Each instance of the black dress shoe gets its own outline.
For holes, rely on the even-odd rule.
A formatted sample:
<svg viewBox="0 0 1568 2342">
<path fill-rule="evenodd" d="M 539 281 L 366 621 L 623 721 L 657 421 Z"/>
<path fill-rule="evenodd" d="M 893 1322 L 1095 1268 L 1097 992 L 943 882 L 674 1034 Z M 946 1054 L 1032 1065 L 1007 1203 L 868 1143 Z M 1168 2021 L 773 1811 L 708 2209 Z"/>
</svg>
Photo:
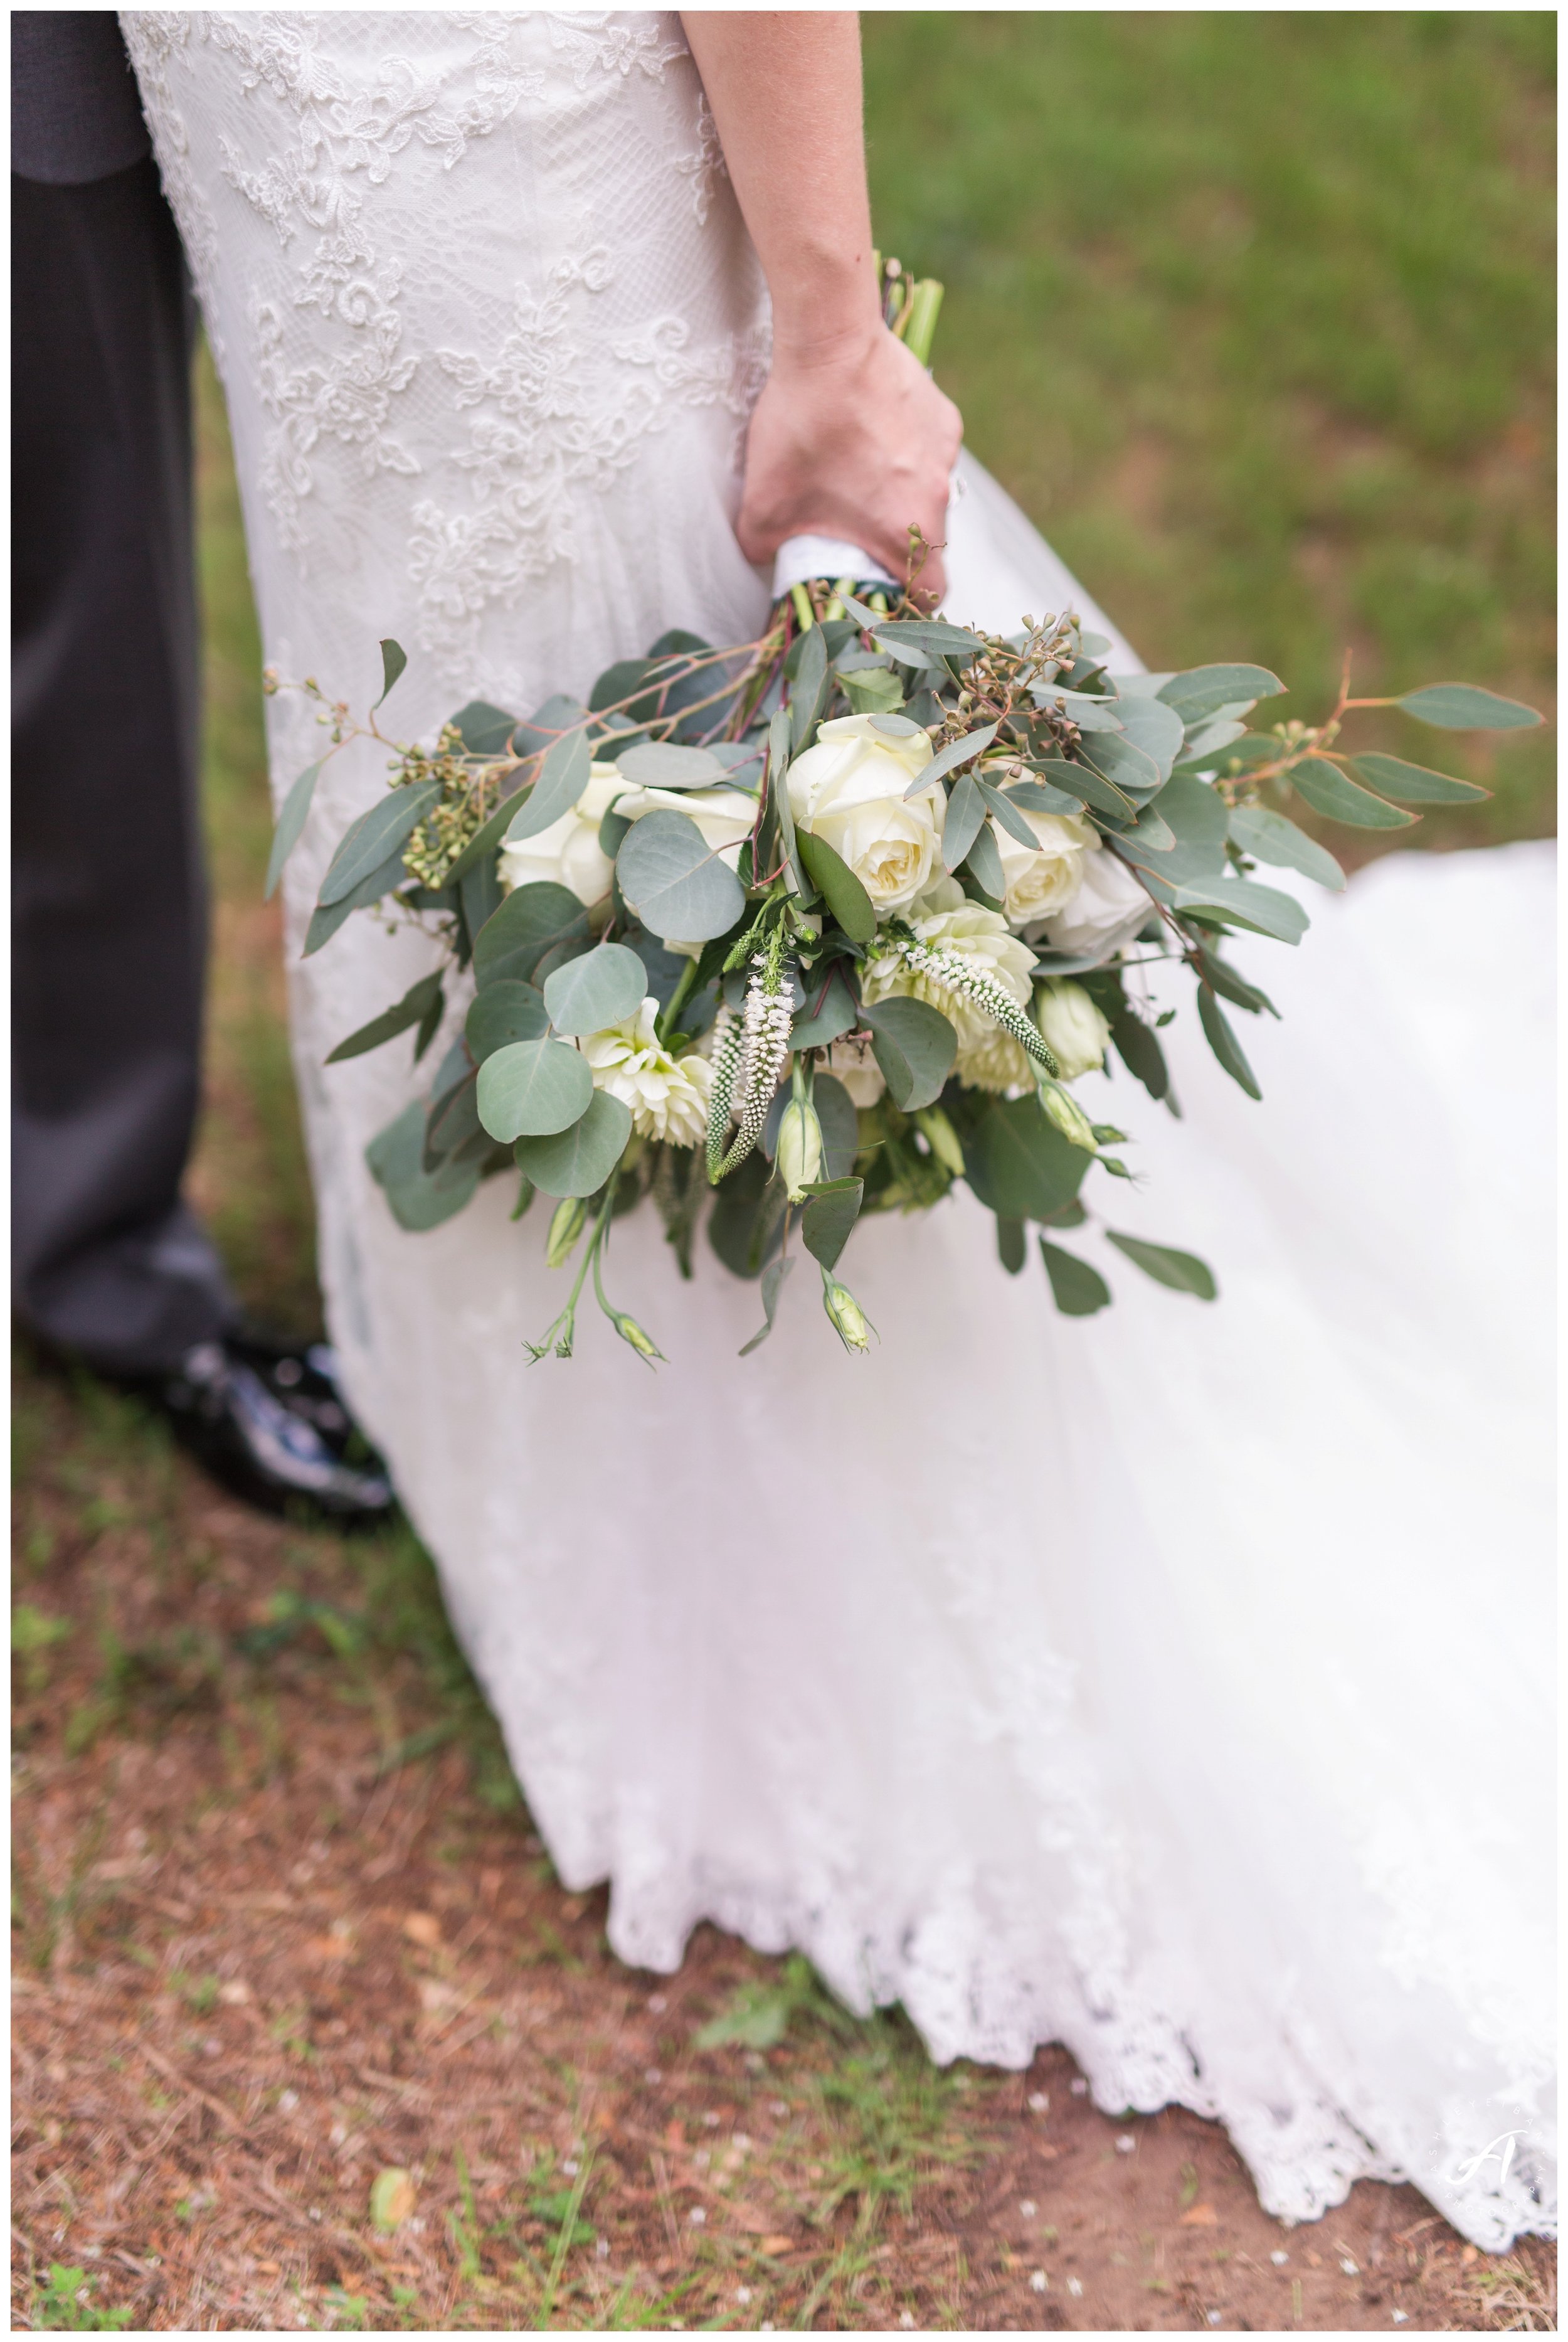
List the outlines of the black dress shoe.
<svg viewBox="0 0 1568 2342">
<path fill-rule="evenodd" d="M 196 1345 L 154 1394 L 182 1445 L 226 1488 L 260 1509 L 281 1515 L 300 1512 L 329 1519 L 338 1527 L 378 1526 L 392 1517 L 395 1500 L 385 1471 L 352 1421 L 338 1388 L 334 1355 L 325 1345 L 294 1346 L 247 1331 Z"/>
</svg>

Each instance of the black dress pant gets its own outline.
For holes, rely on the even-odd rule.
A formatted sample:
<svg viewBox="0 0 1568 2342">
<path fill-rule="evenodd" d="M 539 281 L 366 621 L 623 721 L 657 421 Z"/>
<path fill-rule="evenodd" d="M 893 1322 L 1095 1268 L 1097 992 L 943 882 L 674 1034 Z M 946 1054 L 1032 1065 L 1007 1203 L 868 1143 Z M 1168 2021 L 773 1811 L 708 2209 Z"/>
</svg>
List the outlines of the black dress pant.
<svg viewBox="0 0 1568 2342">
<path fill-rule="evenodd" d="M 18 1316 L 40 1336 L 109 1371 L 156 1373 L 233 1322 L 233 1306 L 213 1246 L 180 1197 L 198 1101 L 206 909 L 197 801 L 198 676 L 193 545 L 190 379 L 194 310 L 179 239 L 150 158 L 104 179 L 61 186 L 13 176 L 14 834 L 14 1299 Z"/>
</svg>

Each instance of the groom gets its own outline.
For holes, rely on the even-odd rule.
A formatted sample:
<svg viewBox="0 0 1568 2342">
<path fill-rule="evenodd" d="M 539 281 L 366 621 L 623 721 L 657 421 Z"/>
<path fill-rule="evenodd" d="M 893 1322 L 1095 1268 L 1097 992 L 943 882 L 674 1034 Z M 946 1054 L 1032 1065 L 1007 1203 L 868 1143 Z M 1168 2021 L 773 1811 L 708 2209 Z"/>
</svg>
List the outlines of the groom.
<svg viewBox="0 0 1568 2342">
<path fill-rule="evenodd" d="M 330 1352 L 271 1343 L 244 1330 L 212 1242 L 180 1195 L 198 1100 L 206 911 L 197 800 L 198 668 L 192 535 L 190 364 L 195 316 L 179 238 L 165 201 L 115 15 L 108 11 L 13 14 L 14 1008 L 13 1278 L 16 1316 L 45 1346 L 153 1396 L 204 1463 L 238 1494 L 275 1511 L 299 1503 L 343 1520 L 385 1516 L 393 1501 L 385 1476 L 358 1444 L 333 1382 Z"/>
</svg>

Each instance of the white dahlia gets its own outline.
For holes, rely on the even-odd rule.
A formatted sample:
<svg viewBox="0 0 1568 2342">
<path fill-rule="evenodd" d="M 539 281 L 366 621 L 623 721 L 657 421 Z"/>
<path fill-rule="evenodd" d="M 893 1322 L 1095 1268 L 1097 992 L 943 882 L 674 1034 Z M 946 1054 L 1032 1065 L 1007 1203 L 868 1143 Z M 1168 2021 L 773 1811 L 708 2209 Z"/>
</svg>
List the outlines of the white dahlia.
<svg viewBox="0 0 1568 2342">
<path fill-rule="evenodd" d="M 690 1146 L 702 1143 L 705 1129 L 714 1068 L 706 1058 L 691 1052 L 676 1060 L 660 1043 L 654 1032 L 659 1003 L 649 996 L 632 1019 L 582 1038 L 578 1045 L 592 1070 L 594 1085 L 620 1098 L 632 1111 L 634 1129 L 644 1137 Z"/>
</svg>

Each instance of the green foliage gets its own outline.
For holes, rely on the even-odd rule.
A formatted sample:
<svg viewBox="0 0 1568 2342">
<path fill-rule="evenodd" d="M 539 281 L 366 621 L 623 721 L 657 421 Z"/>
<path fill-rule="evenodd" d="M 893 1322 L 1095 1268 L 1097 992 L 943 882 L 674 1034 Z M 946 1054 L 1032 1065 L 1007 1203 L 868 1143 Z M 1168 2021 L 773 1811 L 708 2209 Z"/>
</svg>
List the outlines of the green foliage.
<svg viewBox="0 0 1568 2342">
<path fill-rule="evenodd" d="M 1170 669 L 1224 646 L 1287 679 L 1283 713 L 1313 719 L 1333 695 L 1345 646 L 1355 646 L 1354 690 L 1393 693 L 1453 673 L 1541 705 L 1553 676 L 1554 19 L 1545 14 L 904 13 L 864 18 L 872 185 L 879 242 L 946 283 L 935 375 L 964 408 L 966 437 L 1154 666 Z M 1486 740 L 1465 740 L 1456 772 L 1498 788 L 1483 814 L 1423 828 L 1422 844 L 1469 844 L 1552 828 L 1552 744 L 1533 734 L 1493 766 Z M 1370 720 L 1374 745 L 1419 754 L 1417 726 L 1394 711 Z"/>
<path fill-rule="evenodd" d="M 37 2289 L 30 2305 L 31 2321 L 35 2328 L 71 2330 L 120 2330 L 131 2324 L 131 2309 L 101 2307 L 95 2299 L 97 2279 L 88 2279 L 84 2268 L 51 2264 L 47 2280 L 35 2279 Z"/>
</svg>

